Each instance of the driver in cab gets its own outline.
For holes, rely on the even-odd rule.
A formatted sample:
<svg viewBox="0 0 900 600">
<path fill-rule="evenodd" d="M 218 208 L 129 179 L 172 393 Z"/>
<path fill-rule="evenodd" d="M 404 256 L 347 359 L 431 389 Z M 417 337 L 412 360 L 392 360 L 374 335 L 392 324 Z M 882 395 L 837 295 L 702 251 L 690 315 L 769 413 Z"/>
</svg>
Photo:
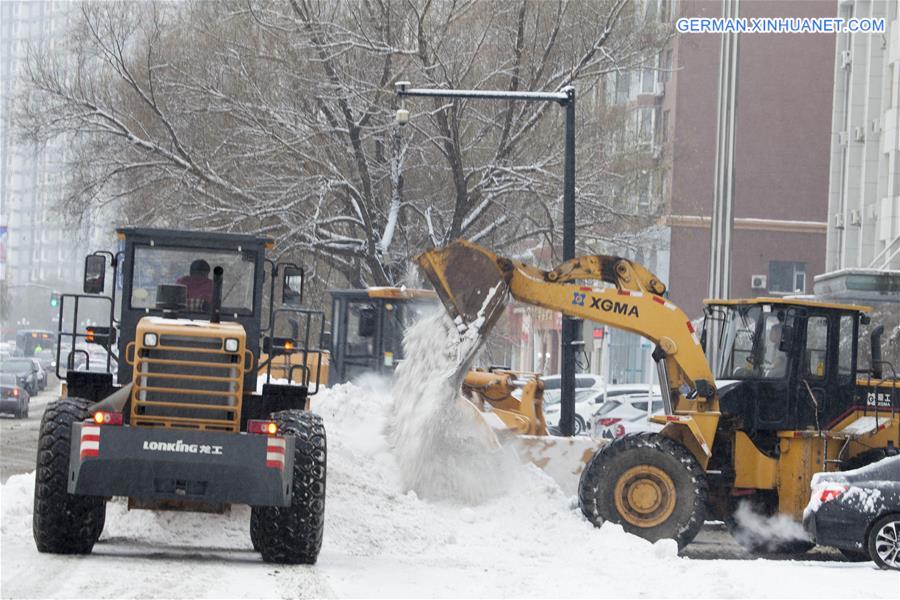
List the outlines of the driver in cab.
<svg viewBox="0 0 900 600">
<path fill-rule="evenodd" d="M 210 270 L 210 266 L 208 262 L 202 259 L 197 259 L 192 262 L 189 270 L 189 274 L 178 279 L 177 283 L 186 287 L 187 291 L 188 309 L 192 311 L 204 311 L 208 306 L 212 299 L 213 283 L 209 276 Z"/>
<path fill-rule="evenodd" d="M 786 371 L 787 361 L 785 352 L 780 349 L 780 345 L 782 337 L 783 327 L 782 323 L 775 323 L 770 329 L 768 333 L 766 348 L 766 357 L 772 357 L 764 371 L 764 376 L 768 378 L 776 378 L 783 377 Z"/>
</svg>

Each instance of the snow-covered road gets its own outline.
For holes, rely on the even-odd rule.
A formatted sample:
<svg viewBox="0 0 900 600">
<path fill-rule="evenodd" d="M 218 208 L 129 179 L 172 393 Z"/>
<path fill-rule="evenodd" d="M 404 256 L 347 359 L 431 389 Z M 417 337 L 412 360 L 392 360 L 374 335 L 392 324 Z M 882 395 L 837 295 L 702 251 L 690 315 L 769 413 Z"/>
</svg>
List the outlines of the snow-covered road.
<svg viewBox="0 0 900 600">
<path fill-rule="evenodd" d="M 0 543 L 0 585 L 3 597 L 207 597 L 335 597 L 488 596 L 695 597 L 898 598 L 900 574 L 877 570 L 872 563 L 854 563 L 753 560 L 700 560 L 677 557 L 673 543 L 662 542 L 652 545 L 609 524 L 597 530 L 583 519 L 573 498 L 565 496 L 551 479 L 532 466 L 523 466 L 506 493 L 477 505 L 425 502 L 401 487 L 399 470 L 382 433 L 391 397 L 347 384 L 317 395 L 313 408 L 326 419 L 329 441 L 325 542 L 318 563 L 312 567 L 287 567 L 265 564 L 251 548 L 247 530 L 250 511 L 241 507 L 224 516 L 126 510 L 121 500 L 109 504 L 105 531 L 91 556 L 72 557 L 37 554 L 31 535 L 31 498 L 34 475 L 15 475 L 2 488 L 2 539 Z"/>
</svg>

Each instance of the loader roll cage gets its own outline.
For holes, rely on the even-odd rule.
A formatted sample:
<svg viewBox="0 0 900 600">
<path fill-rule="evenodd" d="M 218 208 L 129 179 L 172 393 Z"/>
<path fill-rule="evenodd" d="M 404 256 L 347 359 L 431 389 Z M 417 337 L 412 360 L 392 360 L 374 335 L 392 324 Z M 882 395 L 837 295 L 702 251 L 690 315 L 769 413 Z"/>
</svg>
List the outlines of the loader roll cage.
<svg viewBox="0 0 900 600">
<path fill-rule="evenodd" d="M 84 293 L 61 293 L 56 348 L 56 376 L 68 382 L 70 395 L 98 397 L 114 389 L 113 374 L 115 369 L 118 386 L 131 382 L 132 368 L 123 358 L 125 349 L 134 339 L 138 323 L 144 316 L 165 316 L 166 311 L 156 306 L 155 295 L 159 284 L 179 284 L 188 287 L 188 307 L 178 310 L 178 315 L 201 321 L 213 319 L 210 302 L 191 302 L 191 268 L 194 261 L 205 261 L 208 267 L 224 266 L 221 317 L 241 324 L 246 334 L 246 347 L 254 357 L 254 365 L 246 370 L 243 385 L 244 394 L 255 392 L 259 369 L 266 368 L 266 385 L 271 383 L 272 359 L 279 355 L 287 355 L 289 381 L 299 372 L 304 394 L 312 395 L 318 392 L 319 380 L 312 375 L 322 369 L 323 353 L 324 311 L 302 307 L 304 269 L 292 263 L 277 263 L 264 256 L 270 239 L 247 235 L 180 231 L 144 228 L 123 228 L 118 230 L 120 248 L 119 252 L 97 251 L 85 257 Z M 75 371 L 76 356 L 85 354 L 85 369 L 91 369 L 90 353 L 77 346 L 80 341 L 102 346 L 107 356 L 104 372 Z M 103 326 L 79 327 L 80 319 L 88 303 L 103 303 L 108 322 Z M 263 325 L 262 295 L 266 276 L 269 276 L 268 321 Z M 285 320 L 291 324 L 291 336 L 275 337 L 276 325 Z M 281 294 L 282 305 L 277 305 L 276 281 L 285 282 Z M 112 290 L 106 295 L 106 274 L 111 268 Z M 268 345 L 270 357 L 259 362 L 263 345 Z M 62 340 L 72 343 L 67 356 L 62 356 Z M 291 362 L 291 356 L 300 356 L 296 365 Z M 309 342 L 317 337 L 315 348 Z"/>
</svg>

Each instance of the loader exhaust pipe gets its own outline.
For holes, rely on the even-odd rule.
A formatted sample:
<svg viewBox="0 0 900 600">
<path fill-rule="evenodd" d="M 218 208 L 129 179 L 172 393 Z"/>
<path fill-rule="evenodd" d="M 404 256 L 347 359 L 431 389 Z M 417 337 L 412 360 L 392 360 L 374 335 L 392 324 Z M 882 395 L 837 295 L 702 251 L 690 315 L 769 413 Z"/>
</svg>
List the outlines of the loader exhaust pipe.
<svg viewBox="0 0 900 600">
<path fill-rule="evenodd" d="M 881 347 L 881 337 L 884 331 L 884 324 L 879 324 L 870 332 L 871 356 L 871 363 L 872 377 L 878 379 L 883 378 L 883 365 Z"/>
<path fill-rule="evenodd" d="M 461 335 L 482 337 L 486 335 L 502 313 L 508 296 L 512 265 L 507 261 L 480 247 L 463 240 L 458 240 L 447 246 L 426 251 L 415 258 L 417 262 L 432 285 L 454 322 Z"/>
<path fill-rule="evenodd" d="M 219 323 L 222 303 L 223 276 L 224 270 L 221 266 L 216 266 L 213 271 L 213 284 L 211 304 L 210 309 L 211 313 L 210 318 L 210 323 Z"/>
</svg>

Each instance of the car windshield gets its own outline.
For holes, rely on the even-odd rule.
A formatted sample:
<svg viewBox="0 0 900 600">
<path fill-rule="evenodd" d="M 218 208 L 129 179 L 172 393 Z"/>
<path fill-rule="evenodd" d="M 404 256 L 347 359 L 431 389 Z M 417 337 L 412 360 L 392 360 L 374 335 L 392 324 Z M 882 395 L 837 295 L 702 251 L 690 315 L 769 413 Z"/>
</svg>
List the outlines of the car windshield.
<svg viewBox="0 0 900 600">
<path fill-rule="evenodd" d="M 3 362 L 2 366 L 0 366 L 0 370 L 10 373 L 23 373 L 32 371 L 34 367 L 31 359 L 12 359 Z"/>
<path fill-rule="evenodd" d="M 223 270 L 222 313 L 253 314 L 256 255 L 253 251 L 237 251 L 149 246 L 135 246 L 134 259 L 134 271 L 132 283 L 131 307 L 136 309 L 155 308 L 157 287 L 162 284 L 171 285 L 183 285 L 187 288 L 188 312 L 208 312 L 212 298 L 212 275 L 215 268 L 221 266 Z"/>
</svg>

